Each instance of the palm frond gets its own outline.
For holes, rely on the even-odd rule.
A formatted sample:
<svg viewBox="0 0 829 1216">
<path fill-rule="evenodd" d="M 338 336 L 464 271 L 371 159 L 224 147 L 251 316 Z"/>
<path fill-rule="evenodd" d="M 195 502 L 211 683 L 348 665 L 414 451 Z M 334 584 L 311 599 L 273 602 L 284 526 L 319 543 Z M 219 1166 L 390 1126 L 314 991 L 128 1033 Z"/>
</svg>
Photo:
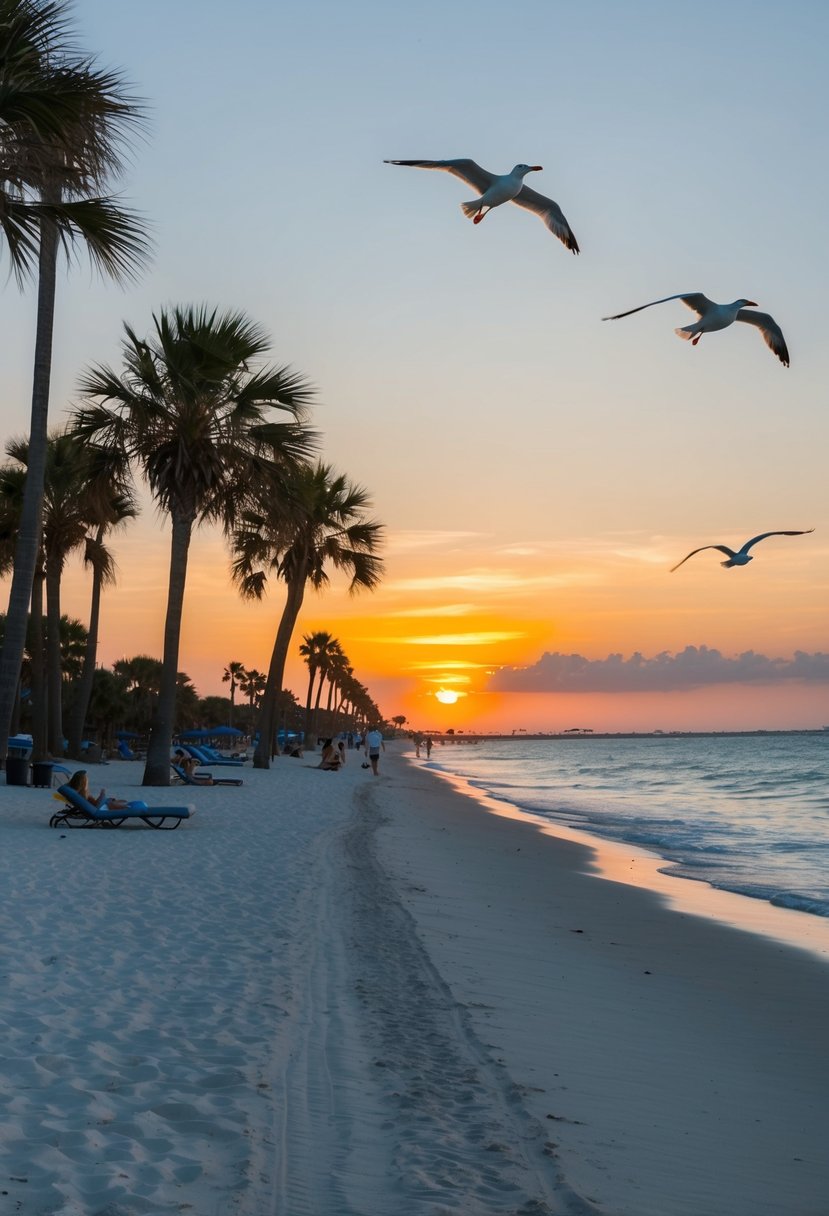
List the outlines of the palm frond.
<svg viewBox="0 0 829 1216">
<path fill-rule="evenodd" d="M 118 205 L 113 197 L 97 197 L 64 202 L 57 206 L 49 207 L 45 204 L 38 204 L 43 213 L 50 212 L 57 225 L 61 240 L 68 253 L 72 253 L 80 237 L 83 241 L 91 260 L 98 270 L 119 282 L 135 281 L 145 267 L 154 246 L 148 235 L 146 221 L 135 212 Z"/>
</svg>

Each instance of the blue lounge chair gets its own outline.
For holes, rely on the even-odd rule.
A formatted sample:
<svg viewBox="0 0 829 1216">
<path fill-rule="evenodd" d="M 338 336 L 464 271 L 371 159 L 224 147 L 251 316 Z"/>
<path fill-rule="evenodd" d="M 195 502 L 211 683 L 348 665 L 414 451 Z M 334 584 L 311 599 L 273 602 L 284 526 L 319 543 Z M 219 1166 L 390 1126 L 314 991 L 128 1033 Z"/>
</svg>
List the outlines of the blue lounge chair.
<svg viewBox="0 0 829 1216">
<path fill-rule="evenodd" d="M 120 757 L 125 760 L 133 761 L 139 759 L 139 758 L 124 740 L 120 740 L 117 746 L 117 750 Z"/>
<path fill-rule="evenodd" d="M 215 748 L 206 744 L 200 744 L 202 752 L 215 762 L 220 763 L 239 765 L 244 765 L 247 759 L 246 752 L 243 756 L 225 757 Z"/>
<path fill-rule="evenodd" d="M 152 828 L 164 830 L 173 830 L 178 827 L 182 819 L 189 818 L 192 807 L 149 807 L 142 802 L 134 802 L 121 809 L 100 808 L 82 796 L 69 785 L 62 785 L 57 792 L 67 804 L 50 818 L 50 827 L 104 827 L 111 828 L 120 826 L 129 819 L 139 819 Z"/>
<path fill-rule="evenodd" d="M 213 749 L 209 749 L 185 743 L 181 746 L 201 765 L 206 767 L 213 766 L 221 766 L 242 767 L 245 761 L 239 760 L 233 760 L 222 757 Z"/>
<path fill-rule="evenodd" d="M 238 778 L 216 778 L 209 774 L 198 774 L 190 775 L 179 765 L 171 761 L 171 767 L 176 776 L 186 785 L 206 785 L 240 786 L 244 784 L 243 780 Z"/>
</svg>

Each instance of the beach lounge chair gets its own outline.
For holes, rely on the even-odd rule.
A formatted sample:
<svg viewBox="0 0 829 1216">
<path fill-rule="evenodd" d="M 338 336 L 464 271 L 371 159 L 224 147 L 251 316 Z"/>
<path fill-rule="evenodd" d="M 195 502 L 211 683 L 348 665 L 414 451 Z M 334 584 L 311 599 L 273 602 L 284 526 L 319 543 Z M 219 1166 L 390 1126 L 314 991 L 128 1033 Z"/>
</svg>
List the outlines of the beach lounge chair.
<svg viewBox="0 0 829 1216">
<path fill-rule="evenodd" d="M 202 746 L 197 746 L 185 743 L 181 746 L 202 765 L 206 767 L 215 766 L 243 767 L 245 761 L 228 759 L 220 756 L 214 749 L 208 749 Z"/>
<path fill-rule="evenodd" d="M 50 820 L 50 827 L 102 827 L 111 828 L 118 827 L 128 820 L 139 819 L 154 829 L 173 830 L 178 827 L 182 819 L 190 817 L 192 808 L 187 806 L 171 807 L 149 807 L 141 802 L 134 802 L 121 809 L 100 808 L 82 796 L 69 785 L 62 785 L 57 792 L 64 800 L 65 806 L 53 814 Z"/>
<path fill-rule="evenodd" d="M 240 786 L 244 784 L 243 779 L 237 778 L 216 778 L 211 774 L 198 774 L 190 775 L 179 765 L 171 761 L 171 767 L 177 778 L 187 785 L 207 785 Z"/>
<path fill-rule="evenodd" d="M 117 750 L 120 758 L 131 761 L 138 760 L 139 756 L 135 753 L 132 750 L 124 740 L 120 740 L 117 745 Z"/>
<path fill-rule="evenodd" d="M 203 743 L 200 746 L 200 750 L 211 760 L 215 763 L 219 763 L 237 765 L 244 765 L 247 757 L 227 757 L 213 747 Z"/>
</svg>

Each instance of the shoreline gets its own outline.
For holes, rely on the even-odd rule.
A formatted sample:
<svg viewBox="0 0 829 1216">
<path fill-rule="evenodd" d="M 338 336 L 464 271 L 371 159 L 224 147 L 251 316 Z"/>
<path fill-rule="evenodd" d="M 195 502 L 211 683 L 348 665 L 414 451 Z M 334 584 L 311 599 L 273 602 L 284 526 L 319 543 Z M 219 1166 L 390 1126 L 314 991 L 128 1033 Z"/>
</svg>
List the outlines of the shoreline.
<svg viewBox="0 0 829 1216">
<path fill-rule="evenodd" d="M 558 1183 L 579 1202 L 562 1209 L 630 1216 L 823 1216 L 829 1191 L 826 1018 L 829 1014 L 829 969 L 818 955 L 671 905 L 661 893 L 598 870 L 596 839 L 575 841 L 519 815 L 495 813 L 433 771 L 408 761 L 407 792 L 380 836 L 380 851 L 425 946 L 478 1035 L 503 1068 L 547 1151 Z"/>
<path fill-rule="evenodd" d="M 461 775 L 430 766 L 427 771 L 494 814 L 532 824 L 545 834 L 582 845 L 595 854 L 590 865 L 601 877 L 645 889 L 663 897 L 671 907 L 730 927 L 744 930 L 811 953 L 829 963 L 829 919 L 806 911 L 775 905 L 764 899 L 716 887 L 703 878 L 695 879 L 673 873 L 668 868 L 676 862 L 642 845 L 614 840 L 546 818 L 509 801 L 485 792 Z M 419 767 L 425 767 L 412 755 L 404 757 Z"/>
</svg>

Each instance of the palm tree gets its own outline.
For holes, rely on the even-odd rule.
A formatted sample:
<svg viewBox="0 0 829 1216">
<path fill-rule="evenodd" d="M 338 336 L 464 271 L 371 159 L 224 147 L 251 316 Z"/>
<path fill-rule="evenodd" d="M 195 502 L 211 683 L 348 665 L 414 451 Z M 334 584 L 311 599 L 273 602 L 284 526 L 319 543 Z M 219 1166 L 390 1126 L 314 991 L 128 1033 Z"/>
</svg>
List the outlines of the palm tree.
<svg viewBox="0 0 829 1216">
<path fill-rule="evenodd" d="M 305 720 L 305 746 L 311 750 L 316 744 L 317 715 L 324 681 L 330 658 L 339 643 L 328 631 L 319 631 L 305 636 L 298 652 L 304 657 L 309 669 L 309 682 L 306 701 Z M 319 673 L 319 680 L 316 699 L 312 710 L 312 697 L 315 681 Z"/>
<path fill-rule="evenodd" d="M 299 647 L 299 654 L 305 661 L 309 671 L 309 681 L 306 699 L 306 732 L 310 729 L 311 717 L 312 696 L 320 663 L 320 656 L 333 638 L 327 631 L 318 631 L 303 636 L 303 640 Z"/>
<path fill-rule="evenodd" d="M 256 669 L 246 669 L 240 687 L 248 699 L 252 718 L 254 708 L 258 708 L 261 696 L 264 691 L 266 680 L 265 675 Z"/>
<path fill-rule="evenodd" d="M 71 46 L 65 0 L 0 0 L 0 227 L 17 281 L 37 274 L 38 292 L 28 467 L 0 665 L 0 764 L 3 760 L 24 650 L 26 625 L 38 556 L 46 454 L 53 329 L 59 245 L 68 250 L 80 241 L 98 269 L 120 281 L 134 276 L 147 257 L 148 244 L 142 222 L 107 195 L 108 186 L 121 175 L 132 135 L 143 119 L 141 106 L 118 73 L 103 71 Z"/>
<path fill-rule="evenodd" d="M 245 673 L 244 665 L 240 662 L 231 661 L 225 669 L 221 681 L 230 683 L 230 700 L 229 725 L 233 727 L 233 721 L 235 701 L 235 688 L 240 685 Z"/>
<path fill-rule="evenodd" d="M 111 551 L 104 542 L 108 532 L 121 526 L 137 515 L 137 507 L 130 488 L 125 479 L 125 471 L 121 463 L 105 450 L 89 448 L 92 466 L 90 472 L 90 527 L 95 528 L 92 535 L 86 534 L 84 563 L 92 572 L 92 583 L 88 635 L 82 671 L 75 687 L 66 730 L 68 755 L 81 759 L 83 734 L 91 696 L 96 666 L 101 595 L 104 587 L 115 582 L 115 561 Z"/>
<path fill-rule="evenodd" d="M 254 766 L 268 769 L 274 738 L 276 700 L 281 691 L 286 659 L 307 584 L 320 591 L 329 581 L 328 566 L 350 574 L 350 592 L 377 587 L 382 573 L 382 561 L 377 554 L 383 530 L 382 525 L 364 516 L 370 501 L 366 491 L 322 463 L 298 467 L 286 488 L 290 511 L 265 488 L 257 509 L 250 507 L 244 515 L 244 525 L 232 534 L 233 577 L 244 597 L 262 598 L 269 571 L 287 585 L 287 595 L 275 638 L 259 720 L 259 739 L 254 756 Z"/>
<path fill-rule="evenodd" d="M 105 495 L 111 465 L 97 450 L 85 448 L 71 432 L 61 431 L 48 436 L 44 480 L 42 537 L 47 607 L 47 674 L 48 750 L 55 756 L 63 753 L 62 694 L 64 679 L 59 631 L 61 618 L 60 599 L 61 580 L 66 560 L 73 550 L 82 546 L 86 540 L 89 524 L 102 510 L 111 511 Z M 30 455 L 30 444 L 24 438 L 8 442 L 6 450 L 22 470 L 27 471 Z"/>
<path fill-rule="evenodd" d="M 171 516 L 172 532 L 168 597 L 165 623 L 162 679 L 143 780 L 146 785 L 169 785 L 180 634 L 189 548 L 193 531 L 201 523 L 220 522 L 227 531 L 233 526 L 245 493 L 281 464 L 287 468 L 307 458 L 314 437 L 300 425 L 313 391 L 304 379 L 287 369 L 262 366 L 252 372 L 269 347 L 264 331 L 241 313 L 212 311 L 202 308 L 179 308 L 154 316 L 154 333 L 147 341 L 139 339 L 128 325 L 123 346 L 124 371 L 119 375 L 103 365 L 90 369 L 81 380 L 81 394 L 94 405 L 75 411 L 75 427 L 86 439 L 117 449 L 139 466 L 160 510 Z M 268 409 L 286 410 L 293 418 L 290 424 L 266 423 Z"/>
<path fill-rule="evenodd" d="M 327 704 L 327 713 L 335 720 L 339 707 L 339 701 L 338 694 L 341 688 L 353 675 L 353 668 L 341 647 L 332 657 L 326 674 L 329 686 Z M 332 731 L 337 728 L 333 719 L 331 725 Z"/>
</svg>

